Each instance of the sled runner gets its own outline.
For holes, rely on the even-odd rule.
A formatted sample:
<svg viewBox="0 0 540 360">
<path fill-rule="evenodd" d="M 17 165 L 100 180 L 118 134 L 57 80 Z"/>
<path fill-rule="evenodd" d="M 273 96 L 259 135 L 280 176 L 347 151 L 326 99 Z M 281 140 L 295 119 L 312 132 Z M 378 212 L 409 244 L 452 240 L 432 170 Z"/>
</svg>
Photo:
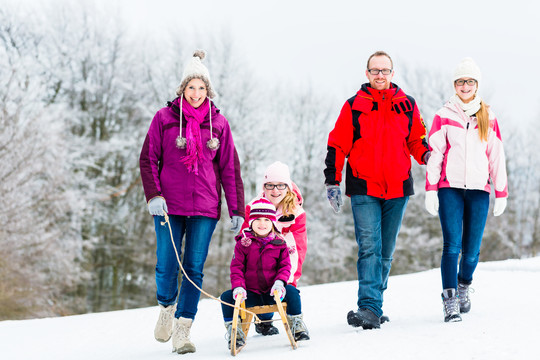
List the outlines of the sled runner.
<svg viewBox="0 0 540 360">
<path fill-rule="evenodd" d="M 247 308 L 247 310 L 255 314 L 260 314 L 278 312 L 280 316 L 292 348 L 297 350 L 297 345 L 288 323 L 287 320 L 285 311 L 286 307 L 286 303 L 282 303 L 277 292 L 275 292 L 274 297 L 276 304 L 270 305 L 258 306 Z M 249 331 L 251 323 L 253 319 L 253 314 L 238 310 L 240 303 L 240 297 L 238 297 L 236 301 L 236 307 L 233 314 L 231 337 L 231 355 L 235 356 L 242 350 L 245 345 L 239 348 L 236 348 L 236 332 L 238 325 L 238 315 L 240 314 L 242 321 L 241 327 L 247 341 L 247 335 Z M 240 307 L 245 308 L 245 303 L 242 302 Z"/>
<path fill-rule="evenodd" d="M 242 350 L 245 345 L 245 340 L 243 346 L 237 348 L 236 344 L 239 313 L 239 309 L 241 304 L 243 304 L 241 297 L 242 296 L 237 296 L 235 303 L 235 306 L 233 314 L 232 325 L 230 337 L 230 342 L 231 356 L 235 356 Z"/>
</svg>

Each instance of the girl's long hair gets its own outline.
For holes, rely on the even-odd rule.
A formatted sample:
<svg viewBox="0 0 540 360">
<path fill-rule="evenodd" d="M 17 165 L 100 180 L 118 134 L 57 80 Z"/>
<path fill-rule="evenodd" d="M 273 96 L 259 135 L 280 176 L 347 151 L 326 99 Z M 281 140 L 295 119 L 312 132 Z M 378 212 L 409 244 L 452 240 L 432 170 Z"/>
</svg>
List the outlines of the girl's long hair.
<svg viewBox="0 0 540 360">
<path fill-rule="evenodd" d="M 296 203 L 297 197 L 295 193 L 290 189 L 288 188 L 287 194 L 283 198 L 280 203 L 281 206 L 282 214 L 286 216 L 291 215 L 293 214 L 295 209 L 296 209 L 297 204 Z"/>
<path fill-rule="evenodd" d="M 483 101 L 481 101 L 479 111 L 475 114 L 477 118 L 479 132 L 479 136 L 481 141 L 486 141 L 488 140 L 489 120 L 489 112 L 488 110 L 489 106 Z"/>
</svg>

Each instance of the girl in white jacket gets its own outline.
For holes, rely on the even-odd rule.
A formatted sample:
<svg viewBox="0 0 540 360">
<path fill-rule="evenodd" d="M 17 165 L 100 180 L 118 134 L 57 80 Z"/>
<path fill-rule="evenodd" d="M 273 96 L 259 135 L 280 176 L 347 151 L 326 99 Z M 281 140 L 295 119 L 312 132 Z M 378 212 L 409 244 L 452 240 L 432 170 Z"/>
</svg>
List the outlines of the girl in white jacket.
<svg viewBox="0 0 540 360">
<path fill-rule="evenodd" d="M 493 183 L 495 196 L 494 215 L 498 216 L 502 214 L 506 206 L 507 190 L 507 179 L 504 150 L 496 117 L 478 94 L 478 85 L 481 78 L 480 70 L 471 58 L 464 58 L 454 72 L 454 86 L 456 93 L 435 115 L 429 136 L 429 143 L 431 154 L 426 169 L 426 194 L 425 203 L 427 211 L 434 216 L 439 214 L 444 240 L 441 267 L 445 322 L 461 321 L 461 314 L 470 311 L 469 287 L 479 259 L 480 247 L 489 207 L 489 197 Z"/>
</svg>

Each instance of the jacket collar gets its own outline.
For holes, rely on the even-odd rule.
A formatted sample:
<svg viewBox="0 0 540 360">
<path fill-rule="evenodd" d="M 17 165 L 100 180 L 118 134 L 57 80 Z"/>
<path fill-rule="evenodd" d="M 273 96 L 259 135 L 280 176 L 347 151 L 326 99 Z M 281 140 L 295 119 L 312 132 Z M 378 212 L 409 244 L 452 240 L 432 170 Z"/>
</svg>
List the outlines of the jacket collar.
<svg viewBox="0 0 540 360">
<path fill-rule="evenodd" d="M 390 100 L 392 103 L 402 101 L 406 96 L 402 89 L 394 83 L 391 83 L 391 88 L 384 90 L 377 90 L 372 88 L 369 83 L 364 83 L 358 91 L 352 107 L 353 110 L 357 110 L 366 113 L 379 109 L 377 103 L 388 100 Z M 384 100 L 382 99 L 384 94 Z"/>
</svg>

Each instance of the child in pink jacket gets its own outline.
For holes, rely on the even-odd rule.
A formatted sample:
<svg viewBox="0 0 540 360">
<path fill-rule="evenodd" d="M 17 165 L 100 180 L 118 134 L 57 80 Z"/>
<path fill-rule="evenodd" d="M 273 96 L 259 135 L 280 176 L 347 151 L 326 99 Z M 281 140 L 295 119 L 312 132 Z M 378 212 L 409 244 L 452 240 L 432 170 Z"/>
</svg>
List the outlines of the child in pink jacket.
<svg viewBox="0 0 540 360">
<path fill-rule="evenodd" d="M 291 265 L 287 246 L 276 227 L 276 209 L 270 201 L 264 198 L 258 198 L 252 204 L 249 219 L 249 227 L 244 229 L 236 238 L 236 245 L 230 267 L 231 273 L 231 289 L 224 292 L 220 297 L 224 302 L 233 303 L 238 296 L 245 300 L 246 307 L 275 304 L 273 293 L 277 290 L 281 299 L 287 303 L 287 320 L 296 340 L 309 340 L 309 333 L 303 321 L 303 316 L 301 312 L 301 301 L 299 292 L 294 286 L 286 284 L 290 275 Z M 223 316 L 230 340 L 233 313 L 234 309 L 226 305 L 222 305 Z M 244 346 L 245 338 L 240 326 L 237 330 L 237 347 Z M 229 339 L 229 349 L 231 344 Z"/>
</svg>

